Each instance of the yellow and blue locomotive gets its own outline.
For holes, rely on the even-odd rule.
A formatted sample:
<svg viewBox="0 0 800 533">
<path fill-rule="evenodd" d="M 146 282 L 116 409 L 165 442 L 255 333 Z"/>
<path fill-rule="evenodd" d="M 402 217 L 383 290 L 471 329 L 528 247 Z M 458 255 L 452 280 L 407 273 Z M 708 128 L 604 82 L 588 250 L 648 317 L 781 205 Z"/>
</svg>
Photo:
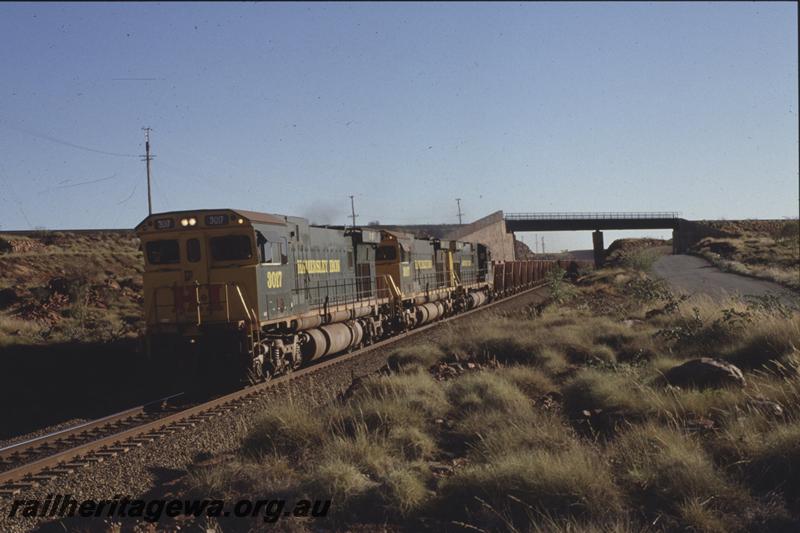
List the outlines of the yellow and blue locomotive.
<svg viewBox="0 0 800 533">
<path fill-rule="evenodd" d="M 255 383 L 290 370 L 312 360 L 367 345 L 385 337 L 482 304 L 492 298 L 493 266 L 488 248 L 480 243 L 419 239 L 411 235 L 374 228 L 314 226 L 302 218 L 229 209 L 212 209 L 152 214 L 136 227 L 145 257 L 144 296 L 148 353 L 176 354 L 212 373 L 229 372 Z"/>
</svg>

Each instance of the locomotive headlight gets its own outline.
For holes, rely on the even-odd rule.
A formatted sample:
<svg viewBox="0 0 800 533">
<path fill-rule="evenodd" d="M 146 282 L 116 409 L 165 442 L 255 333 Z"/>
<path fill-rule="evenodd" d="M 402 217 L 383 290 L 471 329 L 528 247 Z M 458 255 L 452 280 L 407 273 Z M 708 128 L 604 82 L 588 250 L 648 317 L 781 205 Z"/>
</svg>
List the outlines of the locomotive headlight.
<svg viewBox="0 0 800 533">
<path fill-rule="evenodd" d="M 197 220 L 193 217 L 188 219 L 188 224 L 191 226 L 195 226 L 197 222 Z"/>
<path fill-rule="evenodd" d="M 180 222 L 181 226 L 186 227 L 189 225 L 189 220 L 186 218 L 184 218 L 180 220 Z"/>
<path fill-rule="evenodd" d="M 237 222 L 238 224 L 242 224 L 244 223 L 244 219 L 242 218 L 238 218 Z"/>
</svg>

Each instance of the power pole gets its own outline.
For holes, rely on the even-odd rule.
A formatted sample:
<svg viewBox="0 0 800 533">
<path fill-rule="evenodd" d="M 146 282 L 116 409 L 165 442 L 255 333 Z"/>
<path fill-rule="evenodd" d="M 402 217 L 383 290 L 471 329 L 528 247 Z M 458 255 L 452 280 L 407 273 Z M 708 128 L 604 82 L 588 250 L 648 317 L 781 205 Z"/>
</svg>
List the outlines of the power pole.
<svg viewBox="0 0 800 533">
<path fill-rule="evenodd" d="M 147 186 L 148 204 L 148 214 L 152 215 L 151 185 L 151 167 L 150 162 L 156 156 L 150 155 L 150 131 L 152 131 L 150 127 L 143 127 L 142 129 L 145 133 L 145 139 L 146 155 L 142 156 L 144 161 L 146 161 Z"/>
<path fill-rule="evenodd" d="M 541 244 L 542 254 L 546 253 L 545 252 L 545 240 L 543 235 L 541 238 Z"/>
<path fill-rule="evenodd" d="M 356 220 L 357 216 L 355 212 L 354 205 L 354 197 L 355 196 L 351 195 L 349 197 L 351 201 L 351 210 L 352 226 L 355 227 L 356 225 Z"/>
<path fill-rule="evenodd" d="M 461 200 L 460 198 L 456 198 L 457 203 L 458 207 L 458 215 L 459 225 L 462 225 L 462 214 L 460 202 Z"/>
</svg>

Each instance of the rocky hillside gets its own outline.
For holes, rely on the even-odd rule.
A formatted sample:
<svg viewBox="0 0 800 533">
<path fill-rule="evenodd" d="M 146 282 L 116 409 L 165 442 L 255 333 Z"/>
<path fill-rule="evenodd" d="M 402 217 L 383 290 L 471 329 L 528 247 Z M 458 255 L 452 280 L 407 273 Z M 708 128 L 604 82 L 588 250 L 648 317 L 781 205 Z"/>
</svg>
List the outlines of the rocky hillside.
<svg viewBox="0 0 800 533">
<path fill-rule="evenodd" d="M 41 232 L 25 236 L 0 234 L 0 346 L 15 344 L 44 344 L 75 341 L 107 341 L 137 336 L 142 328 L 141 316 L 142 258 L 138 240 L 132 232 Z"/>
<path fill-rule="evenodd" d="M 740 220 L 736 221 L 706 221 L 702 223 L 724 232 L 725 237 L 707 237 L 699 241 L 692 249 L 695 253 L 707 259 L 723 270 L 778 282 L 796 290 L 800 290 L 800 225 L 797 220 Z"/>
</svg>

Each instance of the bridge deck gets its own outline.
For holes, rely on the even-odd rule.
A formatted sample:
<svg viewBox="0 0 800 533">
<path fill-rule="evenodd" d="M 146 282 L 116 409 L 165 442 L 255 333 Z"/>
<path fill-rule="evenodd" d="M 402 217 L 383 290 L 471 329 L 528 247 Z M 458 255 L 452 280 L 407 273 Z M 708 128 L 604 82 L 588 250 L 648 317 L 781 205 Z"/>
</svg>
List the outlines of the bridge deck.
<svg viewBox="0 0 800 533">
<path fill-rule="evenodd" d="M 628 212 L 624 213 L 610 212 L 559 212 L 541 213 L 511 213 L 505 214 L 506 229 L 510 232 L 519 231 L 558 231 L 632 229 L 677 229 L 682 219 L 679 212 Z"/>
</svg>

